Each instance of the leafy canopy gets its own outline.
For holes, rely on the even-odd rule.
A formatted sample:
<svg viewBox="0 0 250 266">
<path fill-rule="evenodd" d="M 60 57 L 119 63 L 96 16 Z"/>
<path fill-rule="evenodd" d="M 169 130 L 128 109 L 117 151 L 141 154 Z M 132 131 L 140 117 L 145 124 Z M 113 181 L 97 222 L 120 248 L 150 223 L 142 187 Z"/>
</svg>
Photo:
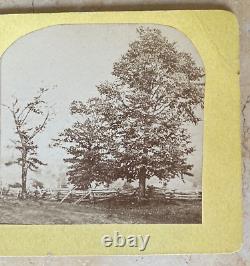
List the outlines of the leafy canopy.
<svg viewBox="0 0 250 266">
<path fill-rule="evenodd" d="M 187 163 L 187 156 L 195 150 L 191 144 L 191 138 L 187 128 L 188 124 L 197 124 L 200 120 L 197 114 L 199 109 L 203 107 L 203 101 L 204 73 L 202 68 L 198 67 L 190 54 L 178 50 L 175 43 L 169 42 L 159 29 L 141 27 L 137 30 L 139 38 L 130 44 L 127 52 L 114 64 L 112 73 L 114 78 L 112 82 L 106 81 L 97 86 L 99 97 L 90 98 L 85 105 L 82 101 L 73 101 L 70 108 L 72 114 L 77 120 L 71 128 L 65 129 L 58 140 L 70 157 L 64 160 L 70 164 L 68 174 L 71 182 L 80 186 L 88 184 L 95 179 L 101 182 L 110 182 L 118 178 L 126 178 L 129 182 L 138 179 L 143 175 L 145 179 L 156 175 L 159 179 L 169 179 L 178 176 L 183 179 L 183 175 L 192 175 L 191 171 L 193 166 Z"/>
</svg>

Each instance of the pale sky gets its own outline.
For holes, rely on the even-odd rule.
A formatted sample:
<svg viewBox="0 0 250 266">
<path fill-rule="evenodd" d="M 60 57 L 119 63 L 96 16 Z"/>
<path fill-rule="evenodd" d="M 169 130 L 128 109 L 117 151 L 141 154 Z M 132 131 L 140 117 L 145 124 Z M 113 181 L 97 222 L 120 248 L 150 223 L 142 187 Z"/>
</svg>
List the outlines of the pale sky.
<svg viewBox="0 0 250 266">
<path fill-rule="evenodd" d="M 20 99 L 21 103 L 25 104 L 26 100 L 32 98 L 41 87 L 50 89 L 46 97 L 50 105 L 55 105 L 56 118 L 49 124 L 44 133 L 37 138 L 39 147 L 39 157 L 49 165 L 43 168 L 37 173 L 29 173 L 28 178 L 38 179 L 48 186 L 56 186 L 58 177 L 65 176 L 66 168 L 62 160 L 66 154 L 60 149 L 52 149 L 47 146 L 52 138 L 56 138 L 59 132 L 72 124 L 72 119 L 69 113 L 69 106 L 73 99 L 85 101 L 90 97 L 97 96 L 96 85 L 106 80 L 110 80 L 113 63 L 118 60 L 128 49 L 128 44 L 137 39 L 136 28 L 142 25 L 134 24 L 94 24 L 90 25 L 60 25 L 47 28 L 31 33 L 19 39 L 7 49 L 1 59 L 1 103 L 11 104 L 13 95 Z M 13 165 L 6 167 L 4 163 L 16 157 L 16 151 L 6 147 L 11 144 L 9 140 L 14 138 L 14 125 L 10 115 L 6 109 L 1 108 L 1 165 L 0 178 L 3 184 L 9 183 L 20 182 L 21 168 Z M 192 43 L 185 35 L 173 28 L 159 25 L 144 25 L 159 28 L 169 41 L 175 41 L 178 49 L 192 54 L 198 65 L 202 67 L 202 61 Z M 190 158 L 190 162 L 196 164 L 193 170 L 195 183 L 201 184 L 203 122 L 190 129 L 196 150 Z"/>
</svg>

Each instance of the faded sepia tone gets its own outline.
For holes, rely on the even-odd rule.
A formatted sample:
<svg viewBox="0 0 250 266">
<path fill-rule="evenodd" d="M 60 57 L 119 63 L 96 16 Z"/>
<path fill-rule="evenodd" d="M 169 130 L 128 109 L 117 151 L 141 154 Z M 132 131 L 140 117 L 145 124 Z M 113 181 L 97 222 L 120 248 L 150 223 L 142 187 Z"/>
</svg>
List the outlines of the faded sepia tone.
<svg viewBox="0 0 250 266">
<path fill-rule="evenodd" d="M 207 1 L 200 0 L 198 1 L 169 1 L 165 0 L 153 1 L 77 1 L 70 0 L 62 1 L 17 1 L 0 1 L 1 13 L 16 12 L 37 12 L 45 10 L 48 11 L 58 11 L 62 10 L 66 11 L 105 10 L 119 9 L 124 10 L 135 9 L 139 10 L 159 9 L 176 9 L 180 8 L 189 9 L 222 9 L 233 10 L 236 14 L 240 23 L 241 33 L 241 81 L 242 103 L 244 104 L 248 95 L 250 94 L 249 85 L 250 83 L 248 71 L 249 67 L 249 58 L 250 54 L 249 47 L 249 40 L 250 22 L 249 18 L 250 8 L 248 1 L 227 0 Z M 221 265 L 238 266 L 249 265 L 250 260 L 249 255 L 250 246 L 249 233 L 249 208 L 250 204 L 249 191 L 249 142 L 246 137 L 244 140 L 244 160 L 246 167 L 244 174 L 244 218 L 245 222 L 244 229 L 244 243 L 240 251 L 232 254 L 198 255 L 192 255 L 188 256 L 182 255 L 167 256 L 125 257 L 63 257 L 25 258 L 1 258 L 1 265 L 118 265 L 116 264 L 125 265 L 131 264 L 138 265 L 150 265 L 154 264 L 161 265 L 208 265 L 223 266 Z M 250 121 L 250 112 L 249 107 L 245 109 L 246 122 Z"/>
<path fill-rule="evenodd" d="M 202 60 L 191 42 L 180 32 L 173 28 L 156 25 L 119 24 L 101 25 L 64 25 L 47 28 L 31 33 L 16 41 L 4 54 L 1 60 L 1 122 L 3 126 L 1 133 L 1 196 L 2 214 L 0 223 L 30 224 L 81 223 L 201 223 L 201 178 L 202 164 L 203 106 L 205 75 Z M 6 209 L 8 198 L 12 203 L 11 208 L 22 209 L 23 214 L 11 219 Z M 58 206 L 59 216 L 48 214 L 48 220 L 42 218 L 54 205 Z M 30 202 L 26 208 L 25 202 L 12 202 L 14 198 L 25 199 Z M 32 207 L 31 202 L 38 201 L 41 207 L 37 213 L 37 203 Z M 131 209 L 124 217 L 123 207 Z M 61 215 L 57 200 L 64 210 Z M 74 208 L 65 202 L 80 205 Z M 139 207 L 139 214 L 134 211 Z M 29 217 L 24 217 L 27 210 Z"/>
</svg>

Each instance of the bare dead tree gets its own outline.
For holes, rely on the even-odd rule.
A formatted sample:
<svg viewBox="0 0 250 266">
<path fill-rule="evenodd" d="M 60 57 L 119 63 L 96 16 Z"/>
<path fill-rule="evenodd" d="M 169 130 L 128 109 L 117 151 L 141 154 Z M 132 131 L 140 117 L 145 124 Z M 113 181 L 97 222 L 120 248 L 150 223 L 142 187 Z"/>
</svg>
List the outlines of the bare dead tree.
<svg viewBox="0 0 250 266">
<path fill-rule="evenodd" d="M 18 158 L 15 161 L 6 163 L 6 165 L 17 164 L 21 167 L 22 195 L 22 198 L 25 198 L 27 193 L 27 177 L 28 171 L 37 171 L 39 168 L 39 166 L 43 166 L 47 165 L 47 164 L 38 159 L 38 146 L 36 143 L 36 138 L 39 134 L 43 132 L 51 118 L 51 113 L 49 112 L 49 108 L 47 104 L 43 99 L 44 95 L 48 90 L 48 89 L 41 88 L 36 96 L 34 97 L 23 106 L 20 102 L 18 98 L 14 97 L 14 99 L 11 105 L 7 105 L 3 104 L 10 112 L 12 116 L 15 126 L 15 133 L 18 139 L 12 140 L 15 149 L 18 150 L 19 154 Z"/>
</svg>

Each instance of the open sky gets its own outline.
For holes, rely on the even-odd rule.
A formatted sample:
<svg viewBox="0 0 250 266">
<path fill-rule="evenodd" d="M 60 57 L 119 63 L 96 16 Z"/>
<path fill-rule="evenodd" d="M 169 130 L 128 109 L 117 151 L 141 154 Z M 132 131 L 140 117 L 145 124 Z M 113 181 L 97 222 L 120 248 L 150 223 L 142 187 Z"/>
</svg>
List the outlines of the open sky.
<svg viewBox="0 0 250 266">
<path fill-rule="evenodd" d="M 8 48 L 1 59 L 1 103 L 10 104 L 13 100 L 12 96 L 19 98 L 21 103 L 25 104 L 27 100 L 33 97 L 40 88 L 48 88 L 47 100 L 54 108 L 56 115 L 54 119 L 48 126 L 44 133 L 37 138 L 39 146 L 39 155 L 42 160 L 48 163 L 48 167 L 43 167 L 39 172 L 28 174 L 29 179 L 35 178 L 41 180 L 47 186 L 53 187 L 57 185 L 57 179 L 65 176 L 66 168 L 62 159 L 66 156 L 62 149 L 49 149 L 50 138 L 56 138 L 61 131 L 72 123 L 72 119 L 69 113 L 69 104 L 75 99 L 84 101 L 93 96 L 97 96 L 96 85 L 112 78 L 111 74 L 113 63 L 118 60 L 128 49 L 128 44 L 137 38 L 136 28 L 142 25 L 132 24 L 91 24 L 89 25 L 60 25 L 47 28 L 31 33 L 19 39 Z M 4 163 L 14 159 L 17 151 L 7 146 L 11 145 L 10 139 L 14 139 L 14 125 L 10 114 L 5 108 L 1 108 L 1 159 L 0 180 L 3 184 L 19 182 L 21 169 L 14 165 L 6 167 Z M 202 61 L 192 43 L 184 34 L 173 28 L 159 25 L 144 25 L 159 28 L 169 41 L 175 41 L 178 49 L 191 53 L 198 65 L 202 67 Z M 192 134 L 192 140 L 197 149 L 189 159 L 195 166 L 193 170 L 195 183 L 201 185 L 202 152 L 203 123 L 189 129 Z M 174 181 L 172 186 L 180 186 L 179 181 Z"/>
</svg>

